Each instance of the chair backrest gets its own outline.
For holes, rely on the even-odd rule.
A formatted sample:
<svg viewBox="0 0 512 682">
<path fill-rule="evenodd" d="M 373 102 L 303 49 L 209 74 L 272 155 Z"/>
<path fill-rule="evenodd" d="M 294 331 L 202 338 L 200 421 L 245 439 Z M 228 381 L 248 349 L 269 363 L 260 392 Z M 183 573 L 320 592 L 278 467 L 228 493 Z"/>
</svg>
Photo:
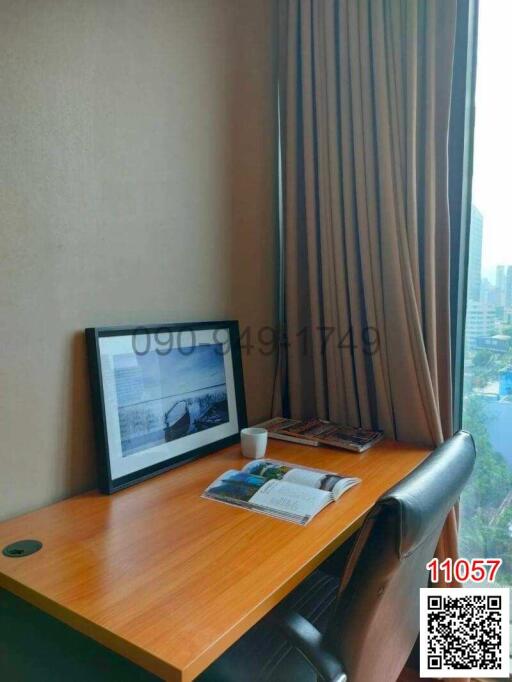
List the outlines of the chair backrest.
<svg viewBox="0 0 512 682">
<path fill-rule="evenodd" d="M 439 537 L 448 513 L 457 501 L 474 465 L 475 449 L 471 434 L 459 432 L 430 455 L 415 471 L 381 497 L 364 522 L 343 573 L 336 607 L 326 635 L 328 644 L 343 661 L 349 682 L 395 682 L 407 660 L 419 633 L 419 588 L 428 586 L 428 574 L 425 566 L 433 557 Z"/>
</svg>

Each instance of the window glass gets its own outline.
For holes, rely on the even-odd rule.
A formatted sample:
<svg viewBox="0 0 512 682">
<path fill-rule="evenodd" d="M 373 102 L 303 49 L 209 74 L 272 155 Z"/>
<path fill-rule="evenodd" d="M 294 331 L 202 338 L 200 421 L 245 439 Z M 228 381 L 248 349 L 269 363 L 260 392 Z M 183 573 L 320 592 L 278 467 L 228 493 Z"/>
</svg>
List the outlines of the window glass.
<svg viewBox="0 0 512 682">
<path fill-rule="evenodd" d="M 512 585 L 512 83 L 510 75 L 512 64 L 512 42 L 509 35 L 512 24 L 512 2 L 508 0 L 482 0 L 480 4 L 475 110 L 474 166 L 469 254 L 463 410 L 463 426 L 474 435 L 477 446 L 477 460 L 474 473 L 462 497 L 461 514 L 460 555 L 467 557 L 501 557 L 504 562 L 497 576 L 498 583 Z"/>
</svg>

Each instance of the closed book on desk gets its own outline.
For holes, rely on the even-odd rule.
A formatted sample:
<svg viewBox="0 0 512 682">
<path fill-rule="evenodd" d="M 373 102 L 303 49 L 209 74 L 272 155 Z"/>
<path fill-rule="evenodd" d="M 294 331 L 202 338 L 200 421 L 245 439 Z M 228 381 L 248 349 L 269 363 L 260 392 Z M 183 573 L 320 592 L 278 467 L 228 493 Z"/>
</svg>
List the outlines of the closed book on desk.
<svg viewBox="0 0 512 682">
<path fill-rule="evenodd" d="M 269 437 L 301 444 L 318 446 L 320 444 L 361 453 L 368 449 L 382 439 L 384 433 L 379 430 L 370 430 L 357 427 L 345 426 L 328 421 L 315 418 L 305 421 L 288 419 L 277 417 L 257 425 L 267 429 Z"/>
</svg>

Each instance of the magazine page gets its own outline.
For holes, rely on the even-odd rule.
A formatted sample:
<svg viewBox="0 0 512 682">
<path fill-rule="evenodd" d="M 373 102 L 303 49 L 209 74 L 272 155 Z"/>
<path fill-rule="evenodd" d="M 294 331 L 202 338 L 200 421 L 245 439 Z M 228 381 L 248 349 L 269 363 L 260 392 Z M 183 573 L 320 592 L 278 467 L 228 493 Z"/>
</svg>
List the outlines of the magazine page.
<svg viewBox="0 0 512 682">
<path fill-rule="evenodd" d="M 224 473 L 209 486 L 203 495 L 204 497 L 253 510 L 304 525 L 333 499 L 332 493 L 326 490 L 307 487 L 275 478 L 269 479 L 243 471 L 230 470 Z"/>
<path fill-rule="evenodd" d="M 268 430 L 269 435 L 281 436 L 279 435 L 285 435 L 296 439 L 296 438 L 314 441 L 314 439 L 305 432 L 304 433 L 305 422 L 299 420 L 289 419 L 281 417 L 275 417 L 257 425 Z"/>
<path fill-rule="evenodd" d="M 264 459 L 260 460 L 255 460 L 245 465 L 242 471 L 264 478 L 268 480 L 273 479 L 282 480 L 299 485 L 305 486 L 326 491 L 331 493 L 334 500 L 338 500 L 339 498 L 346 490 L 360 482 L 360 479 L 353 477 L 345 477 L 331 472 L 273 460 Z"/>
<path fill-rule="evenodd" d="M 287 441 L 310 446 L 318 446 L 318 441 L 307 436 L 302 437 L 291 433 L 287 429 L 299 427 L 302 423 L 301 421 L 279 417 L 273 418 L 258 424 L 257 426 L 266 429 L 270 438 Z"/>
<path fill-rule="evenodd" d="M 382 438 L 382 431 L 373 431 L 357 427 L 344 426 L 320 419 L 312 419 L 305 422 L 298 422 L 294 424 L 284 425 L 279 428 L 279 433 L 294 436 L 299 436 L 303 438 L 314 439 L 320 443 L 362 452 Z"/>
<path fill-rule="evenodd" d="M 323 508 L 333 501 L 332 494 L 327 491 L 306 487 L 285 481 L 273 479 L 266 482 L 251 499 L 251 503 L 263 509 L 268 509 L 297 517 L 299 523 L 305 524 Z"/>
<path fill-rule="evenodd" d="M 325 421 L 323 429 L 320 425 L 316 430 L 318 440 L 322 443 L 338 447 L 346 447 L 356 449 L 360 451 L 366 449 L 381 439 L 383 435 L 383 431 L 372 431 L 356 427 L 349 427 L 339 426 Z"/>
<path fill-rule="evenodd" d="M 281 417 L 275 417 L 268 420 L 258 424 L 258 427 L 265 428 L 270 432 L 278 432 L 284 429 L 286 429 L 302 424 L 302 422 L 298 420 L 289 419 Z"/>
<path fill-rule="evenodd" d="M 283 420 L 287 423 L 282 423 L 277 430 L 279 433 L 291 436 L 316 440 L 317 438 L 317 433 L 322 433 L 326 423 L 319 419 L 311 419 L 306 421 L 290 420 Z"/>
</svg>

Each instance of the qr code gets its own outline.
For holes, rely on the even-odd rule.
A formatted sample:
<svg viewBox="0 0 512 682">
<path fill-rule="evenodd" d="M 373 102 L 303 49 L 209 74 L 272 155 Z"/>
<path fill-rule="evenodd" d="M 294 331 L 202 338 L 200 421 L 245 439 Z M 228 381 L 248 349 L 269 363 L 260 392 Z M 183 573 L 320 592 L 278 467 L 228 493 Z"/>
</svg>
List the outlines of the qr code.
<svg viewBox="0 0 512 682">
<path fill-rule="evenodd" d="M 509 588 L 421 588 L 420 593 L 420 677 L 459 677 L 480 675 L 494 678 L 509 677 Z"/>
</svg>

